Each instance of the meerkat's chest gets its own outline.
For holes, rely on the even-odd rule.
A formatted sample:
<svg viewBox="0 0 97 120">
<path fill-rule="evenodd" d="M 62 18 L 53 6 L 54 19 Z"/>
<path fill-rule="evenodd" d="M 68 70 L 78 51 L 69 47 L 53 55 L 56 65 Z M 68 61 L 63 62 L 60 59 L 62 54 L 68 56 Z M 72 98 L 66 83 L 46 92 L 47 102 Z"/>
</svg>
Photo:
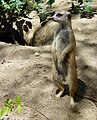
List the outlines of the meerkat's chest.
<svg viewBox="0 0 97 120">
<path fill-rule="evenodd" d="M 59 31 L 58 35 L 56 35 L 55 40 L 55 46 L 56 50 L 61 51 L 69 44 L 70 40 L 69 35 L 70 33 L 68 31 L 64 30 L 60 31 Z"/>
</svg>

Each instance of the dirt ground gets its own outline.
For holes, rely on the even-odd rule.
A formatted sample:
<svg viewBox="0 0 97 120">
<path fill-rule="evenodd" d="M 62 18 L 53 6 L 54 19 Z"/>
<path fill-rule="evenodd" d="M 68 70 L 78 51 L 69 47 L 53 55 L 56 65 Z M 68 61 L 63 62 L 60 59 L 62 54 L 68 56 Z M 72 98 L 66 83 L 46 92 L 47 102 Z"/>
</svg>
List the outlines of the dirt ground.
<svg viewBox="0 0 97 120">
<path fill-rule="evenodd" d="M 10 44 L 5 44 L 7 43 L 0 42 L 0 108 L 1 108 L 4 101 L 8 98 L 15 99 L 16 96 L 20 96 L 21 100 L 21 101 L 25 103 L 25 105 L 21 113 L 19 114 L 15 111 L 7 115 L 3 116 L 0 120 L 97 120 L 97 102 L 93 102 L 90 100 L 83 98 L 83 99 L 77 96 L 75 96 L 76 106 L 74 110 L 71 110 L 69 104 L 69 97 L 67 93 L 67 89 L 66 88 L 66 93 L 61 98 L 57 99 L 54 96 L 56 92 L 56 88 L 52 82 L 51 77 L 52 58 L 51 51 L 51 45 L 49 45 L 38 47 L 22 46 Z M 78 70 L 78 78 L 79 80 L 78 87 L 77 91 L 82 95 L 88 96 L 97 100 L 97 15 L 96 15 L 91 19 L 85 19 L 87 18 L 80 19 L 79 17 L 73 18 L 72 23 L 77 45 L 77 53 L 76 57 Z"/>
</svg>

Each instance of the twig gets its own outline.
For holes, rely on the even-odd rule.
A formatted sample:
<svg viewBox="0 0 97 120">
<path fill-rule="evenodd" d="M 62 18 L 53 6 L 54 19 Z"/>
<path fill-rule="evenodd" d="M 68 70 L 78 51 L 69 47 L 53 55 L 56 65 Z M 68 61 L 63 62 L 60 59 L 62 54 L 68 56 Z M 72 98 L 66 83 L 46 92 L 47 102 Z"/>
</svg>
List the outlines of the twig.
<svg viewBox="0 0 97 120">
<path fill-rule="evenodd" d="M 13 72 L 12 74 L 16 83 L 19 84 L 18 81 L 17 81 L 15 76 Z"/>
<path fill-rule="evenodd" d="M 34 107 L 27 104 L 24 105 L 27 106 L 35 110 L 40 114 L 46 118 L 48 120 L 52 120 L 50 119 L 46 116 L 46 115 L 39 111 L 35 108 Z"/>
</svg>

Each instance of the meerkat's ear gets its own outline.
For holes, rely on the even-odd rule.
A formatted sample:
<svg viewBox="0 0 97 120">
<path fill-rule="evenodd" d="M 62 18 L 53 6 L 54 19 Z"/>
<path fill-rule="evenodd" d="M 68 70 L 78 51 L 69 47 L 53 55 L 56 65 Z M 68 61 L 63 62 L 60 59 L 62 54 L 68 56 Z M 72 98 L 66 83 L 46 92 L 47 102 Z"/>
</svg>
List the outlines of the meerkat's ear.
<svg viewBox="0 0 97 120">
<path fill-rule="evenodd" d="M 67 15 L 69 20 L 71 19 L 71 13 L 70 13 Z"/>
</svg>

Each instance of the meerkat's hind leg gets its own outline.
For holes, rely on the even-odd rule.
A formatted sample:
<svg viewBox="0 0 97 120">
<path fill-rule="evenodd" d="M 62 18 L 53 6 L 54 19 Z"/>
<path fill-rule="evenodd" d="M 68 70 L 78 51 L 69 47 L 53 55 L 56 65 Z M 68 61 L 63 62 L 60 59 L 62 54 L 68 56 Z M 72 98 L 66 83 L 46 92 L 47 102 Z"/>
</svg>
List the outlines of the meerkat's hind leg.
<svg viewBox="0 0 97 120">
<path fill-rule="evenodd" d="M 61 90 L 58 94 L 56 94 L 55 98 L 56 96 L 56 98 L 60 98 L 62 95 L 64 91 Z"/>
<path fill-rule="evenodd" d="M 74 98 L 74 94 L 75 90 L 72 85 L 69 85 L 69 89 L 70 101 L 70 106 L 73 107 L 75 106 Z"/>
<path fill-rule="evenodd" d="M 74 99 L 71 95 L 70 97 L 70 106 L 73 108 L 75 105 Z"/>
<path fill-rule="evenodd" d="M 59 90 L 60 90 L 58 94 L 55 95 L 56 98 L 60 98 L 64 92 L 64 85 L 63 84 L 59 82 L 55 82 L 55 83 Z"/>
</svg>

